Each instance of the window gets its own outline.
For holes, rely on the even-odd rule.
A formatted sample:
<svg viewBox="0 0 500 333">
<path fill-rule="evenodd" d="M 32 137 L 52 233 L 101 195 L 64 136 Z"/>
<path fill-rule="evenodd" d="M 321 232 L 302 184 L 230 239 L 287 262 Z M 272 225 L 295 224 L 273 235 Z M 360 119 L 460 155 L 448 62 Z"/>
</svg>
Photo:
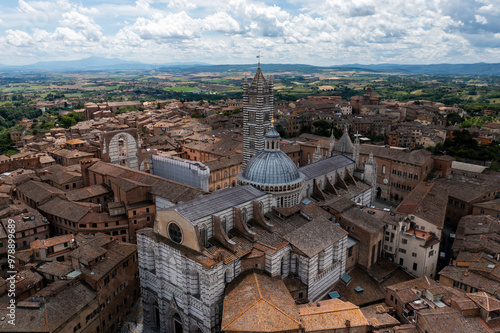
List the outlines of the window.
<svg viewBox="0 0 500 333">
<path fill-rule="evenodd" d="M 150 211 L 150 209 L 148 208 L 146 208 L 146 212 L 149 213 Z"/>
<path fill-rule="evenodd" d="M 407 244 L 408 243 L 407 239 L 403 238 L 402 240 L 402 244 Z"/>
<path fill-rule="evenodd" d="M 404 259 L 402 258 L 401 257 L 399 262 L 400 266 L 403 266 L 404 264 Z"/>
<path fill-rule="evenodd" d="M 174 242 L 180 244 L 182 241 L 182 232 L 178 225 L 176 223 L 172 222 L 171 222 L 168 227 L 169 238 Z"/>
<path fill-rule="evenodd" d="M 137 213 L 137 211 L 135 209 L 133 212 L 134 217 Z"/>
<path fill-rule="evenodd" d="M 382 167 L 382 174 L 384 174 L 385 176 L 386 172 L 386 167 L 384 164 Z"/>
<path fill-rule="evenodd" d="M 417 265 L 418 267 L 417 263 L 413 263 L 413 270 L 416 271 L 417 269 Z"/>
<path fill-rule="evenodd" d="M 431 257 L 434 255 L 434 251 L 432 250 L 430 251 L 428 256 Z"/>
<path fill-rule="evenodd" d="M 394 301 L 394 297 L 391 293 L 390 298 L 391 299 L 389 300 Z"/>
<path fill-rule="evenodd" d="M 406 252 L 406 250 L 401 248 L 400 247 L 399 252 L 405 254 Z"/>
<path fill-rule="evenodd" d="M 108 284 L 110 279 L 109 276 L 109 275 L 105 277 L 104 281 L 104 285 L 107 285 Z"/>
<path fill-rule="evenodd" d="M 417 257 L 417 253 L 413 252 L 412 255 L 412 257 Z"/>
<path fill-rule="evenodd" d="M 459 288 L 460 284 L 458 281 L 453 281 L 453 287 L 458 288 Z"/>
<path fill-rule="evenodd" d="M 353 247 L 349 247 L 351 248 L 348 248 L 348 257 L 351 257 L 353 254 Z"/>
</svg>

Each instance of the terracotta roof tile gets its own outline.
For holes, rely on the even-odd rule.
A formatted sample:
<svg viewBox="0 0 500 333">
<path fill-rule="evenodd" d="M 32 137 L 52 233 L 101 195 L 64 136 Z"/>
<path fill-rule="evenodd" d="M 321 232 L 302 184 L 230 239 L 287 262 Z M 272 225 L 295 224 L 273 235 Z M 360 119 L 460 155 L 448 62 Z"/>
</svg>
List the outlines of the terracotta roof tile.
<svg viewBox="0 0 500 333">
<path fill-rule="evenodd" d="M 302 326 L 297 308 L 293 299 L 286 288 L 282 280 L 278 278 L 271 278 L 263 273 L 252 272 L 241 275 L 233 281 L 229 287 L 224 299 L 224 303 L 221 330 L 226 331 L 253 332 L 272 332 L 279 331 L 298 330 Z"/>
</svg>

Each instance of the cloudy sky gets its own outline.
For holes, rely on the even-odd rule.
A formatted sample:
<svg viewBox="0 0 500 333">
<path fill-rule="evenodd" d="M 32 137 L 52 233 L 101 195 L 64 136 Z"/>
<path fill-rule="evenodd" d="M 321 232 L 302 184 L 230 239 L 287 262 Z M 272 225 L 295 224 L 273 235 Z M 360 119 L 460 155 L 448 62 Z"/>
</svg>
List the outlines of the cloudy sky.
<svg viewBox="0 0 500 333">
<path fill-rule="evenodd" d="M 263 56 L 262 63 L 303 63 L 317 65 L 396 63 L 412 64 L 449 63 L 500 62 L 500 0 L 300 0 L 280 1 L 226 0 L 60 0 L 46 1 L 24 0 L 1 0 L 0 12 L 0 63 L 13 65 L 55 60 L 73 60 L 91 56 L 114 57 L 151 63 L 185 62 L 192 61 L 220 64 L 253 63 L 259 50 Z"/>
</svg>

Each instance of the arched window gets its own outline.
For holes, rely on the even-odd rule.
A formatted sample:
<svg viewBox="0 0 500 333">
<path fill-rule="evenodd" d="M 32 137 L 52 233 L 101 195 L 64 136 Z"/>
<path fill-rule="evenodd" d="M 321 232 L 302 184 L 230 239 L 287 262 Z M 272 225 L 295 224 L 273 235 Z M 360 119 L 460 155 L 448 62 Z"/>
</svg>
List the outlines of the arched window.
<svg viewBox="0 0 500 333">
<path fill-rule="evenodd" d="M 154 275 L 155 271 L 155 267 L 156 265 L 155 262 L 155 255 L 154 248 L 152 247 L 150 247 L 149 255 L 151 259 L 151 264 L 149 265 L 149 269 Z"/>
<path fill-rule="evenodd" d="M 201 227 L 203 228 L 200 228 L 200 234 L 202 243 L 204 247 L 208 247 L 207 240 L 207 231 L 205 227 Z"/>
<path fill-rule="evenodd" d="M 227 171 L 224 171 L 224 178 L 227 178 L 228 174 Z"/>
<path fill-rule="evenodd" d="M 235 174 L 235 169 L 233 167 L 232 172 L 233 177 Z"/>
<path fill-rule="evenodd" d="M 227 233 L 227 220 L 225 216 L 221 218 L 221 222 L 224 232 Z"/>
<path fill-rule="evenodd" d="M 153 305 L 154 311 L 154 321 L 155 327 L 160 328 L 160 314 L 158 302 L 155 300 Z"/>
<path fill-rule="evenodd" d="M 216 175 L 216 180 L 219 181 L 220 179 L 220 175 L 218 172 Z"/>
<path fill-rule="evenodd" d="M 199 298 L 200 298 L 200 282 L 199 273 L 196 271 L 194 271 L 193 274 L 193 281 L 192 283 L 193 291 L 192 293 L 194 297 Z"/>
</svg>

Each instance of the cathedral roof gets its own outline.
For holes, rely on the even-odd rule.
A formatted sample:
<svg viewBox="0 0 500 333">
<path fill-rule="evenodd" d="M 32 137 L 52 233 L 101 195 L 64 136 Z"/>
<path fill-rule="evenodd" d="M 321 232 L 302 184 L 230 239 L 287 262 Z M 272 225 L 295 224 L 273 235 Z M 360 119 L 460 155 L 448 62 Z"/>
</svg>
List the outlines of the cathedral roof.
<svg viewBox="0 0 500 333">
<path fill-rule="evenodd" d="M 192 222 L 196 221 L 201 218 L 215 214 L 231 207 L 237 206 L 245 202 L 257 200 L 257 199 L 266 195 L 267 194 L 249 185 L 244 185 L 226 189 L 225 189 L 185 202 L 180 203 L 172 208 L 188 220 Z"/>
<path fill-rule="evenodd" d="M 342 155 L 335 155 L 331 157 L 326 159 L 324 159 L 319 161 L 311 164 L 309 164 L 300 168 L 299 171 L 305 175 L 305 180 L 313 179 L 320 176 L 328 173 L 333 170 L 338 170 L 344 167 L 354 163 L 352 160 Z"/>
<path fill-rule="evenodd" d="M 353 152 L 353 145 L 348 133 L 346 129 L 343 134 L 339 141 L 335 147 L 335 150 L 342 153 L 352 154 Z"/>
</svg>

